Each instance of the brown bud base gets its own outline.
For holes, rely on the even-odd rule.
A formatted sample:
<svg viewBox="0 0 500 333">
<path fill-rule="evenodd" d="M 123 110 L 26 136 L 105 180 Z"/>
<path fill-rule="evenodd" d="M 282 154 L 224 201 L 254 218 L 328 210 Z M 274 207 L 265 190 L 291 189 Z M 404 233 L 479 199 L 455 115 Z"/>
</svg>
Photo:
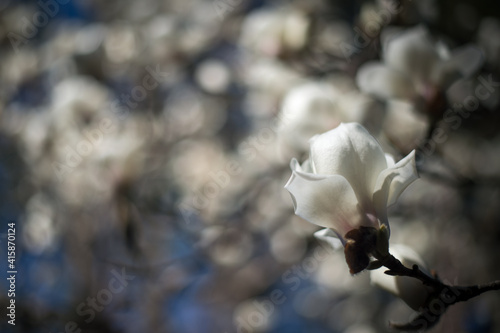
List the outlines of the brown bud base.
<svg viewBox="0 0 500 333">
<path fill-rule="evenodd" d="M 344 237 L 346 240 L 344 251 L 346 260 L 351 274 L 356 274 L 362 271 L 368 267 L 370 263 L 370 254 L 376 249 L 378 232 L 377 228 L 361 226 L 361 227 L 349 231 Z"/>
</svg>

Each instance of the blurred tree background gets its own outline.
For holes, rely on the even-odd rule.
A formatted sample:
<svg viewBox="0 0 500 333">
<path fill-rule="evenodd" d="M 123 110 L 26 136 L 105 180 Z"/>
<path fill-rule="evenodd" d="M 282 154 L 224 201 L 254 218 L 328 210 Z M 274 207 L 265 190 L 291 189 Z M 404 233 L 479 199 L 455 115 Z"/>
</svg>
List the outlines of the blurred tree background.
<svg viewBox="0 0 500 333">
<path fill-rule="evenodd" d="M 391 243 L 409 244 L 445 282 L 466 285 L 499 280 L 500 200 L 500 93 L 500 5 L 486 1 L 372 1 L 146 0 L 142 1 L 2 0 L 0 4 L 0 267 L 6 276 L 8 223 L 16 224 L 16 326 L 9 325 L 3 309 L 0 324 L 1 332 L 239 332 L 338 332 L 361 333 L 386 332 L 388 321 L 407 322 L 413 312 L 402 301 L 372 286 L 366 273 L 350 277 L 342 251 L 335 252 L 311 236 L 318 228 L 294 215 L 292 201 L 283 188 L 290 174 L 290 158 L 307 159 L 308 138 L 350 120 L 362 123 L 397 160 L 413 149 L 419 150 L 418 166 L 421 177 L 405 191 L 397 204 L 390 209 Z M 440 53 L 471 44 L 483 53 L 480 65 L 449 88 L 437 104 L 420 107 L 389 100 L 360 91 L 356 77 L 359 68 L 368 61 L 383 59 L 385 36 L 421 25 L 427 27 Z M 432 332 L 498 332 L 500 328 L 500 296 L 492 292 L 449 309 Z M 447 124 L 444 111 L 474 94 L 486 79 L 489 96 L 479 100 L 474 110 Z M 9 283 L 3 276 L 0 280 L 0 308 L 7 308 Z"/>
</svg>

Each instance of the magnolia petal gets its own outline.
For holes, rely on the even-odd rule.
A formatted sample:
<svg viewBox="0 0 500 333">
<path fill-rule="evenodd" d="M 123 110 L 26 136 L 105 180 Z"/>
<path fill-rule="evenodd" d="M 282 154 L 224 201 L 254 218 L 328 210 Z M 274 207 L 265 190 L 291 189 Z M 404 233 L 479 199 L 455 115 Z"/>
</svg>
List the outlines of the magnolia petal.
<svg viewBox="0 0 500 333">
<path fill-rule="evenodd" d="M 390 168 L 394 166 L 395 165 L 395 161 L 393 156 L 390 154 L 386 153 L 385 155 L 388 168 Z"/>
<path fill-rule="evenodd" d="M 326 175 L 339 175 L 346 179 L 356 194 L 359 202 L 368 214 L 372 209 L 372 196 L 378 176 L 387 166 L 385 155 L 379 143 L 360 125 L 356 123 L 343 123 L 336 128 L 330 131 L 317 136 L 311 142 L 311 150 L 310 157 L 313 163 L 313 169 L 317 174 Z"/>
<path fill-rule="evenodd" d="M 337 175 L 323 176 L 294 171 L 291 177 L 285 187 L 291 194 L 294 206 L 295 214 L 300 216 L 311 223 L 324 227 L 332 229 L 339 234 L 343 235 L 352 229 L 367 223 L 363 218 L 359 211 L 357 198 L 352 188 L 349 183 L 344 177 Z"/>
<path fill-rule="evenodd" d="M 413 151 L 410 153 L 391 168 L 384 170 L 382 177 L 388 178 L 392 178 L 390 186 L 389 194 L 387 200 L 387 206 L 393 205 L 397 200 L 403 191 L 414 181 L 419 178 L 418 172 L 416 168 L 415 155 L 415 151 Z"/>
<path fill-rule="evenodd" d="M 316 238 L 327 243 L 335 250 L 336 250 L 343 247 L 345 242 L 345 240 L 336 233 L 336 232 L 329 228 L 324 228 L 314 233 L 315 238 Z"/>
<path fill-rule="evenodd" d="M 400 99 L 409 100 L 413 99 L 415 95 L 415 91 L 413 83 L 406 75 L 390 68 L 378 62 L 371 62 L 362 66 L 357 72 L 356 81 L 361 91 L 371 94 L 382 99 Z"/>
<path fill-rule="evenodd" d="M 313 169 L 311 164 L 311 160 L 309 159 L 305 160 L 301 166 L 303 172 L 312 173 L 313 173 Z"/>
<path fill-rule="evenodd" d="M 308 159 L 302 163 L 304 164 L 300 165 L 300 163 L 296 160 L 298 159 L 293 158 L 290 163 L 290 167 L 292 171 L 298 171 L 308 173 L 313 173 L 312 167 L 309 159 Z"/>
<path fill-rule="evenodd" d="M 300 164 L 296 158 L 292 158 L 292 160 L 290 162 L 290 167 L 292 171 L 302 171 L 302 169 L 300 165 Z"/>
<path fill-rule="evenodd" d="M 374 206 L 381 223 L 388 225 L 386 207 L 394 204 L 404 189 L 419 177 L 416 169 L 415 158 L 415 151 L 413 151 L 393 166 L 382 171 L 377 180 L 373 197 Z"/>
</svg>

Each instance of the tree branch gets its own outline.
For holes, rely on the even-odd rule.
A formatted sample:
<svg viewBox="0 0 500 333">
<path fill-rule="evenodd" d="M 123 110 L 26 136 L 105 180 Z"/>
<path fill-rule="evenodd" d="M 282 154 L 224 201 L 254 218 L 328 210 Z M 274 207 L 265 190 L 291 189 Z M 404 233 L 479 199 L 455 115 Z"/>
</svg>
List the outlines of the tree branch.
<svg viewBox="0 0 500 333">
<path fill-rule="evenodd" d="M 459 302 L 463 302 L 480 295 L 488 291 L 500 290 L 500 280 L 495 281 L 487 284 L 468 286 L 451 286 L 442 282 L 435 276 L 432 277 L 421 271 L 418 265 L 414 265 L 411 269 L 405 266 L 395 257 L 390 254 L 381 258 L 377 258 L 379 263 L 383 266 L 389 269 L 384 273 L 393 276 L 406 276 L 420 280 L 423 284 L 430 287 L 432 291 L 423 308 L 419 309 L 419 313 L 411 322 L 404 324 L 400 324 L 390 323 L 390 326 L 395 329 L 405 331 L 424 331 L 431 328 L 439 321 L 440 317 L 446 310 L 450 306 Z"/>
</svg>

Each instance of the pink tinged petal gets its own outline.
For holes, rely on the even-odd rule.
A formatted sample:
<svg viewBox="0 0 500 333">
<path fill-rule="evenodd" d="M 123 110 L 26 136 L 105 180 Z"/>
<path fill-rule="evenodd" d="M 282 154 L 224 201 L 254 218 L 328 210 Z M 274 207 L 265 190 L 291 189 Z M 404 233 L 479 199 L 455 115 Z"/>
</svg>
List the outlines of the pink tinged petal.
<svg viewBox="0 0 500 333">
<path fill-rule="evenodd" d="M 428 84 L 432 71 L 437 63 L 441 60 L 437 49 L 429 33 L 424 26 L 419 26 L 408 30 L 393 38 L 388 44 L 384 54 L 384 61 L 389 67 L 409 76 L 417 86 L 424 86 Z"/>
<path fill-rule="evenodd" d="M 387 214 L 387 207 L 394 204 L 404 189 L 419 177 L 416 169 L 415 158 L 415 151 L 413 151 L 393 166 L 382 171 L 378 178 L 373 197 L 373 200 L 377 216 L 380 220 L 382 224 L 386 224 L 388 227 Z"/>
<path fill-rule="evenodd" d="M 361 91 L 374 95 L 382 99 L 395 99 L 412 100 L 415 96 L 415 90 L 413 82 L 404 74 L 387 66 L 377 62 L 371 62 L 362 66 L 357 73 L 356 81 Z"/>
<path fill-rule="evenodd" d="M 309 222 L 323 227 L 330 228 L 341 235 L 345 235 L 348 231 L 361 225 L 369 225 L 369 221 L 360 213 L 356 196 L 348 181 L 343 177 L 338 175 L 324 176 L 305 173 L 295 170 L 285 187 L 291 194 L 294 206 L 295 213 Z"/>
<path fill-rule="evenodd" d="M 316 238 L 327 243 L 335 250 L 336 250 L 343 247 L 345 243 L 345 239 L 337 234 L 336 232 L 329 228 L 324 228 L 314 233 L 315 238 Z"/>
<path fill-rule="evenodd" d="M 379 143 L 360 125 L 356 123 L 340 124 L 340 126 L 330 131 L 315 137 L 311 144 L 311 159 L 313 163 L 315 172 L 322 175 L 340 175 L 348 181 L 357 197 L 358 201 L 368 214 L 372 211 L 372 196 L 378 176 L 387 166 L 385 155 Z"/>
</svg>

